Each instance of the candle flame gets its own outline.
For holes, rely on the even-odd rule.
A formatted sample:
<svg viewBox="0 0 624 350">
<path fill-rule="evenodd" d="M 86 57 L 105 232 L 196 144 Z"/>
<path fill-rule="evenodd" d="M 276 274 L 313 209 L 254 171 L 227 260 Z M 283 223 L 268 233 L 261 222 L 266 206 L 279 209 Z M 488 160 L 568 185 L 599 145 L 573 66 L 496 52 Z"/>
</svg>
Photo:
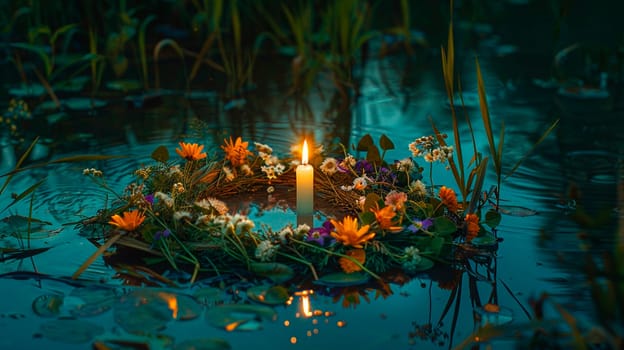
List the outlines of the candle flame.
<svg viewBox="0 0 624 350">
<path fill-rule="evenodd" d="M 304 165 L 308 164 L 308 149 L 307 140 L 304 140 L 302 151 L 302 164 Z"/>
</svg>

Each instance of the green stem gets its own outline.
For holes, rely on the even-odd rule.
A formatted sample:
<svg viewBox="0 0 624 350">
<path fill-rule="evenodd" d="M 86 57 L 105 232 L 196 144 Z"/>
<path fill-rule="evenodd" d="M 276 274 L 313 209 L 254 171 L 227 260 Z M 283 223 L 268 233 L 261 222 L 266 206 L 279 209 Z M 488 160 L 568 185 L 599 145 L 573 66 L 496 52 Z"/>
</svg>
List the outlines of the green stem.
<svg viewBox="0 0 624 350">
<path fill-rule="evenodd" d="M 309 268 L 312 273 L 315 280 L 319 279 L 318 275 L 312 263 L 289 254 L 282 252 L 278 251 L 277 255 L 281 255 L 298 262 L 305 265 Z"/>
</svg>

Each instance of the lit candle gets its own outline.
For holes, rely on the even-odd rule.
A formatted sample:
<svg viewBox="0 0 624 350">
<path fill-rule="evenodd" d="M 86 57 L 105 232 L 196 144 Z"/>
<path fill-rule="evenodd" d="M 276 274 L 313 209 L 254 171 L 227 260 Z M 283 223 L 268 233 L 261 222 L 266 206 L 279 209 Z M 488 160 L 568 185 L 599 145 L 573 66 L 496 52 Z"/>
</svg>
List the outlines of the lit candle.
<svg viewBox="0 0 624 350">
<path fill-rule="evenodd" d="M 312 218 L 314 211 L 313 207 L 314 203 L 314 169 L 308 162 L 308 148 L 307 141 L 304 140 L 302 151 L 302 164 L 297 167 L 296 172 L 296 206 L 299 224 L 305 223 L 312 227 Z"/>
</svg>

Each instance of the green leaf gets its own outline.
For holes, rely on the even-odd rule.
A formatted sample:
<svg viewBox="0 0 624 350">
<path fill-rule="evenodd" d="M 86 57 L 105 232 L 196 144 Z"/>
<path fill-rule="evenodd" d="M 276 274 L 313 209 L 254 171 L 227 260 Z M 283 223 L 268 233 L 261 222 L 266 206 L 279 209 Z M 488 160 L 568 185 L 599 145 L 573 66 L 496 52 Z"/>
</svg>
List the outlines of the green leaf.
<svg viewBox="0 0 624 350">
<path fill-rule="evenodd" d="M 382 134 L 380 138 L 380 145 L 381 149 L 385 151 L 395 149 L 395 145 L 394 144 L 385 134 Z"/>
<path fill-rule="evenodd" d="M 374 213 L 370 212 L 372 211 L 367 211 L 360 214 L 359 217 L 362 225 L 368 225 L 373 223 L 376 219 Z"/>
<path fill-rule="evenodd" d="M 442 216 L 443 217 L 438 217 L 434 219 L 434 224 L 435 232 L 439 234 L 444 235 L 451 234 L 457 231 L 457 227 L 454 222 L 449 219 L 449 218 Z"/>
<path fill-rule="evenodd" d="M 499 224 L 501 220 L 501 214 L 498 212 L 494 210 L 489 210 L 486 214 L 484 223 L 488 225 L 489 227 L 494 228 L 499 225 Z"/>
<path fill-rule="evenodd" d="M 444 238 L 437 236 L 439 237 L 435 237 L 431 240 L 431 244 L 430 248 L 432 252 L 436 255 L 439 255 L 441 250 L 444 243 Z"/>
<path fill-rule="evenodd" d="M 166 147 L 162 145 L 160 145 L 153 151 L 151 155 L 152 159 L 156 160 L 156 161 L 164 163 L 168 161 L 170 156 L 168 151 Z"/>
<path fill-rule="evenodd" d="M 366 196 L 363 208 L 363 212 L 370 212 L 371 207 L 372 208 L 376 208 L 378 204 L 381 200 L 381 197 L 375 193 L 370 193 Z"/>
<path fill-rule="evenodd" d="M 358 151 L 370 151 L 370 148 L 375 147 L 374 142 L 370 134 L 365 134 L 359 141 L 356 147 L 357 152 Z"/>
<path fill-rule="evenodd" d="M 266 277 L 270 279 L 276 283 L 282 283 L 287 281 L 293 278 L 295 274 L 292 268 L 287 265 L 280 263 L 276 263 L 260 262 L 258 263 L 252 263 L 250 266 L 250 270 L 256 274 L 260 276 Z"/>
</svg>

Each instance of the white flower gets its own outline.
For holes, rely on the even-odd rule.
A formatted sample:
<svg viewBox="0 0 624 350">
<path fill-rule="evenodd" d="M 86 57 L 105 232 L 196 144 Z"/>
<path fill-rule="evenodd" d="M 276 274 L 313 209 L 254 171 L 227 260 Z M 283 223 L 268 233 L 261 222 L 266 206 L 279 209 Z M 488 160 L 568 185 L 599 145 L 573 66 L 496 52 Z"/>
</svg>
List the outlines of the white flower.
<svg viewBox="0 0 624 350">
<path fill-rule="evenodd" d="M 417 181 L 413 181 L 410 185 L 410 188 L 411 192 L 421 197 L 426 195 L 426 187 L 424 183 L 420 180 L 415 180 Z"/>
<path fill-rule="evenodd" d="M 275 165 L 275 171 L 277 175 L 282 175 L 283 171 L 285 170 L 285 166 L 283 164 L 279 164 L 279 163 Z"/>
<path fill-rule="evenodd" d="M 411 259 L 422 259 L 420 255 L 420 251 L 417 247 L 411 246 L 409 246 L 405 248 L 404 251 L 406 258 Z"/>
<path fill-rule="evenodd" d="M 293 235 L 293 231 L 291 227 L 289 226 L 287 226 L 280 230 L 277 235 L 279 239 L 282 243 L 287 243 L 287 240 L 288 236 L 292 236 Z"/>
<path fill-rule="evenodd" d="M 240 235 L 240 234 L 245 233 L 249 233 L 255 226 L 254 222 L 247 218 L 248 217 L 244 217 L 242 218 L 236 222 L 236 233 Z"/>
<path fill-rule="evenodd" d="M 249 176 L 253 175 L 253 171 L 249 165 L 247 164 L 242 164 L 240 168 L 241 171 L 244 175 Z"/>
<path fill-rule="evenodd" d="M 365 200 L 366 202 L 366 197 L 364 196 L 360 196 L 356 201 L 356 206 L 361 210 L 365 209 L 364 208 Z"/>
<path fill-rule="evenodd" d="M 297 226 L 294 233 L 296 237 L 300 237 L 308 233 L 311 229 L 311 228 L 309 225 L 305 224 L 301 224 Z"/>
<path fill-rule="evenodd" d="M 409 272 L 416 272 L 418 266 L 422 260 L 419 249 L 413 246 L 409 246 L 404 249 L 405 256 L 405 260 L 402 265 L 403 269 Z"/>
<path fill-rule="evenodd" d="M 348 154 L 340 164 L 340 166 L 344 168 L 353 167 L 356 165 L 357 160 L 352 155 Z"/>
<path fill-rule="evenodd" d="M 229 167 L 225 166 L 222 169 L 223 171 L 226 175 L 226 181 L 229 181 L 227 182 L 234 180 L 235 176 L 235 175 Z"/>
<path fill-rule="evenodd" d="M 190 219 L 192 218 L 192 214 L 190 212 L 186 211 L 177 211 L 173 214 L 173 218 L 175 221 L 179 221 L 185 219 L 191 220 Z"/>
<path fill-rule="evenodd" d="M 211 216 L 209 215 L 200 215 L 196 220 L 194 224 L 197 225 L 205 225 L 210 223 L 211 221 Z"/>
<path fill-rule="evenodd" d="M 279 163 L 279 158 L 275 156 L 271 155 L 264 158 L 263 159 L 266 165 L 275 165 Z"/>
<path fill-rule="evenodd" d="M 255 142 L 254 144 L 256 148 L 259 153 L 270 154 L 273 152 L 273 149 L 269 146 L 265 144 L 260 144 L 262 143 Z"/>
<path fill-rule="evenodd" d="M 271 260 L 276 254 L 279 247 L 267 240 L 260 242 L 256 248 L 255 253 L 255 257 L 264 262 Z"/>
<path fill-rule="evenodd" d="M 154 194 L 155 198 L 159 199 L 161 201 L 168 207 L 172 207 L 174 204 L 174 200 L 168 195 L 162 192 L 159 191 Z"/>
<path fill-rule="evenodd" d="M 261 166 L 261 170 L 265 173 L 268 179 L 271 180 L 277 178 L 277 175 L 276 175 L 274 166 Z"/>
<path fill-rule="evenodd" d="M 363 190 L 368 186 L 368 182 L 366 177 L 358 177 L 353 180 L 353 188 L 357 190 Z"/>
<path fill-rule="evenodd" d="M 333 175 L 337 171 L 338 167 L 337 161 L 336 159 L 332 157 L 327 157 L 329 158 L 324 159 L 320 167 L 320 170 L 325 174 L 329 176 Z"/>
<path fill-rule="evenodd" d="M 404 172 L 408 173 L 411 172 L 414 166 L 413 160 L 410 158 L 406 158 L 401 160 L 400 160 L 397 165 L 397 170 L 400 172 Z"/>
<path fill-rule="evenodd" d="M 169 169 L 169 176 L 175 176 L 182 175 L 182 172 L 180 168 L 180 165 L 174 165 L 176 166 L 171 166 Z"/>
</svg>

